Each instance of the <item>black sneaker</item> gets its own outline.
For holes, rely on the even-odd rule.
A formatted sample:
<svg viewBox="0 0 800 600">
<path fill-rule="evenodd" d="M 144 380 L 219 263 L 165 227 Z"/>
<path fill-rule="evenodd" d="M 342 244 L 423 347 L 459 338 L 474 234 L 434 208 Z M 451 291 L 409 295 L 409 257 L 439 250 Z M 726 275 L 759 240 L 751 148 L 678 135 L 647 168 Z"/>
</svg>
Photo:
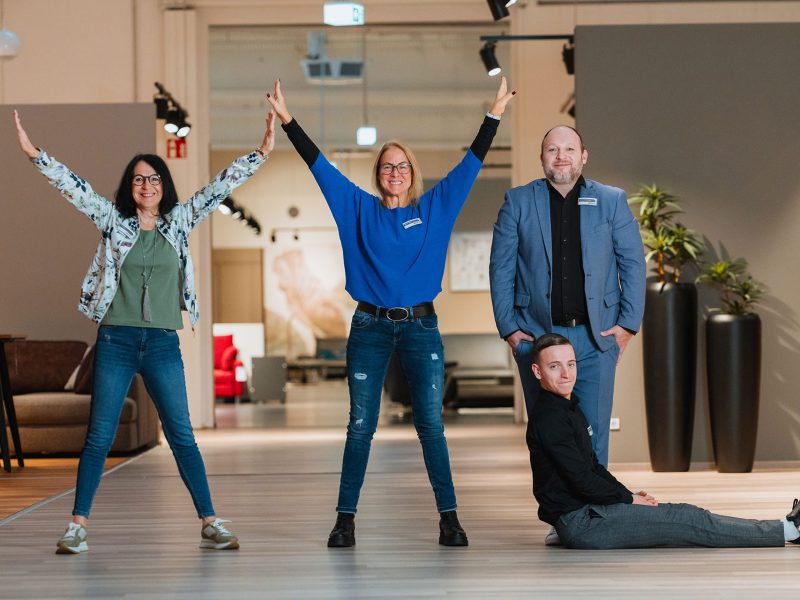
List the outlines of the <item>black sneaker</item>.
<svg viewBox="0 0 800 600">
<path fill-rule="evenodd" d="M 354 519 L 355 515 L 350 513 L 338 513 L 336 522 L 328 538 L 327 547 L 332 548 L 351 547 L 356 545 L 354 529 Z"/>
<path fill-rule="evenodd" d="M 467 546 L 468 542 L 466 534 L 464 530 L 460 524 L 455 510 L 440 513 L 439 530 L 440 528 L 439 544 L 446 546 Z"/>
<path fill-rule="evenodd" d="M 800 502 L 798 499 L 794 499 L 791 511 L 786 515 L 786 519 L 794 524 L 794 525 L 800 532 Z M 796 538 L 795 540 L 791 540 L 791 543 L 800 544 L 800 538 Z"/>
</svg>

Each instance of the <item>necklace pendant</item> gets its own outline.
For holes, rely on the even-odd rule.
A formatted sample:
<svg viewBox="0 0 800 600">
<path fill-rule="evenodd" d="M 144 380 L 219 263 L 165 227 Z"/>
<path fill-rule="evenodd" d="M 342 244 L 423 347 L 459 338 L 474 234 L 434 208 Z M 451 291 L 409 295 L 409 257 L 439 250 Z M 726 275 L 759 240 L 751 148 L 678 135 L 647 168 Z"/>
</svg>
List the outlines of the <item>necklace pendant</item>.
<svg viewBox="0 0 800 600">
<path fill-rule="evenodd" d="M 149 293 L 149 286 L 146 284 L 144 287 L 143 299 L 142 304 L 142 317 L 144 321 L 149 323 L 152 319 L 151 312 L 151 307 Z"/>
</svg>

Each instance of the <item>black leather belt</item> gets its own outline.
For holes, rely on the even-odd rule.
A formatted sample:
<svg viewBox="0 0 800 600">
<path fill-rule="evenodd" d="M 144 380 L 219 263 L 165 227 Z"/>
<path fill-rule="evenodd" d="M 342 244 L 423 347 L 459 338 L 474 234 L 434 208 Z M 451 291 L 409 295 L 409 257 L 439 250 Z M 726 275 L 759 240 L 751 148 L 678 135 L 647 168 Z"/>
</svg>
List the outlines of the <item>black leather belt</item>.
<svg viewBox="0 0 800 600">
<path fill-rule="evenodd" d="M 379 307 L 366 302 L 359 301 L 357 305 L 357 309 L 368 313 L 379 318 L 386 318 L 391 321 L 402 322 L 400 321 L 412 320 L 418 317 L 426 316 L 435 314 L 434 306 L 432 302 L 427 302 L 408 307 L 397 307 L 389 308 Z"/>
<path fill-rule="evenodd" d="M 588 324 L 588 320 L 581 318 L 570 318 L 572 319 L 565 320 L 558 322 L 553 321 L 553 324 L 557 326 L 566 327 L 570 328 Z"/>
</svg>

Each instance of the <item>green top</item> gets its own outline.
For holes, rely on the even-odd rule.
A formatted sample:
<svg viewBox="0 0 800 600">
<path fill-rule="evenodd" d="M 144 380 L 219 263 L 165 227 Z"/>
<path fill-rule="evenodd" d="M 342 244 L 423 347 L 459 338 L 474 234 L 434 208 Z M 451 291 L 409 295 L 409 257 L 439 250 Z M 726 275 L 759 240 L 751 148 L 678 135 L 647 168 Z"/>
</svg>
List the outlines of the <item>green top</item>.
<svg viewBox="0 0 800 600">
<path fill-rule="evenodd" d="M 180 304 L 181 290 L 181 283 L 178 258 L 176 251 L 157 229 L 140 231 L 138 239 L 129 252 L 121 268 L 119 286 L 109 309 L 102 322 L 103 325 L 115 325 L 157 328 L 176 330 L 183 329 Z M 145 321 L 143 313 L 144 281 L 149 278 L 148 291 L 151 315 L 151 321 Z"/>
</svg>

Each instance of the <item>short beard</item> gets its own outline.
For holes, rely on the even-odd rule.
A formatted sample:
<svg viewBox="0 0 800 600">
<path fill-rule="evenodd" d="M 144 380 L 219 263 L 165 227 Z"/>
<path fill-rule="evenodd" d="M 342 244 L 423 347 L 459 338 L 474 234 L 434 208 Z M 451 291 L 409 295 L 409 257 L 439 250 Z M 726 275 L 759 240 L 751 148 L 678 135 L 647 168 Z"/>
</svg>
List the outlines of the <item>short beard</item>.
<svg viewBox="0 0 800 600">
<path fill-rule="evenodd" d="M 552 183 L 561 185 L 562 184 L 566 184 L 575 183 L 580 176 L 582 170 L 581 166 L 573 166 L 566 172 L 559 172 L 549 169 L 544 170 L 546 178 Z"/>
</svg>

